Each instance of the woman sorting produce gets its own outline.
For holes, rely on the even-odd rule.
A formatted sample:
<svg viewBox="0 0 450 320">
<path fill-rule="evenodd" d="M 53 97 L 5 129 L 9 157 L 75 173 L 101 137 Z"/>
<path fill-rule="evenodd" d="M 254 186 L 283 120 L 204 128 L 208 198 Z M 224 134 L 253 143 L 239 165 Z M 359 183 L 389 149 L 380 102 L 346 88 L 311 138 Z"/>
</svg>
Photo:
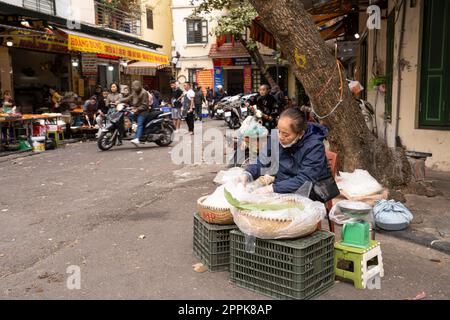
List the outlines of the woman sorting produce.
<svg viewBox="0 0 450 320">
<path fill-rule="evenodd" d="M 323 179 L 331 176 L 328 167 L 328 161 L 326 157 L 325 148 L 323 141 L 328 134 L 328 130 L 323 126 L 318 124 L 306 122 L 303 112 L 297 108 L 289 108 L 282 113 L 278 122 L 278 137 L 280 145 L 279 158 L 279 166 L 278 171 L 275 176 L 275 182 L 271 185 L 259 188 L 253 192 L 257 194 L 276 193 L 285 194 L 297 192 L 306 182 L 311 182 L 313 185 Z M 244 184 L 260 177 L 262 165 L 259 159 L 256 164 L 249 165 L 245 170 L 245 174 L 237 179 Z M 320 201 L 311 187 L 310 200 Z"/>
</svg>

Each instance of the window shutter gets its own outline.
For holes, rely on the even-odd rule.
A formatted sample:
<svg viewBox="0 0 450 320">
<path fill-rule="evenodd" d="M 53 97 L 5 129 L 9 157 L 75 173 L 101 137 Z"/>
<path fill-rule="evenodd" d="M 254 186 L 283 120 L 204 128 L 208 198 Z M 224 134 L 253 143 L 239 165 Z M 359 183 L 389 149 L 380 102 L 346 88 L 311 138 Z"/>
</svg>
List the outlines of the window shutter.
<svg viewBox="0 0 450 320">
<path fill-rule="evenodd" d="M 152 29 L 154 28 L 153 19 L 153 10 L 149 9 L 146 10 L 147 23 L 147 27 L 148 29 Z"/>
<path fill-rule="evenodd" d="M 423 127 L 446 127 L 450 129 L 450 114 L 449 110 L 450 94 L 450 90 L 446 89 L 450 80 L 450 64 L 449 60 L 450 42 L 450 0 L 432 0 L 424 2 L 424 22 L 421 73 L 421 94 L 419 115 L 420 113 L 419 124 Z"/>
</svg>

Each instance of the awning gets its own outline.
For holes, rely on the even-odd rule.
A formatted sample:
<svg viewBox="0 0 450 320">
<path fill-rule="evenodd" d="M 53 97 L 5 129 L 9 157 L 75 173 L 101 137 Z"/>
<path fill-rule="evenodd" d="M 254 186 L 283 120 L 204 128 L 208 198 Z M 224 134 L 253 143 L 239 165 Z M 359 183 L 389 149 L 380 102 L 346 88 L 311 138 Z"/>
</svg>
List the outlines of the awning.
<svg viewBox="0 0 450 320">
<path fill-rule="evenodd" d="M 129 63 L 125 69 L 125 74 L 134 75 L 145 75 L 152 76 L 156 75 L 156 71 L 160 65 L 159 64 L 143 61 L 140 61 L 130 64 Z"/>
<path fill-rule="evenodd" d="M 165 65 L 169 63 L 168 57 L 154 50 L 140 46 L 108 39 L 106 39 L 69 30 L 60 28 L 63 31 L 68 35 L 68 47 L 69 51 L 95 53 L 117 56 L 129 60 L 135 60 L 144 61 L 158 65 Z"/>
<path fill-rule="evenodd" d="M 219 59 L 242 58 L 250 58 L 250 54 L 249 56 L 247 49 L 239 42 L 235 42 L 234 45 L 230 43 L 226 43 L 219 47 L 218 48 L 217 44 L 212 44 L 209 54 L 209 57 L 213 59 Z"/>
</svg>

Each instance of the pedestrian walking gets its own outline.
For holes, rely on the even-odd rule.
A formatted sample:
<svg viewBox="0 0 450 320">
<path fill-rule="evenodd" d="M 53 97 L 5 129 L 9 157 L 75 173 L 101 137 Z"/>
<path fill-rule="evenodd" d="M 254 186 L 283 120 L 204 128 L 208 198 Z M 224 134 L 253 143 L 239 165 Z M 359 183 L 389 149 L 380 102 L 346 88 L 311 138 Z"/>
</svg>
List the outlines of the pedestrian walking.
<svg viewBox="0 0 450 320">
<path fill-rule="evenodd" d="M 195 114 L 196 120 L 202 121 L 202 107 L 205 100 L 205 96 L 204 95 L 201 87 L 199 86 L 197 86 L 195 92 L 194 102 L 195 108 Z"/>
<path fill-rule="evenodd" d="M 194 133 L 195 111 L 195 105 L 194 101 L 195 97 L 195 93 L 192 89 L 190 83 L 185 83 L 184 85 L 184 89 L 185 91 L 183 97 L 183 113 L 185 117 L 189 132 L 192 136 Z"/>
<path fill-rule="evenodd" d="M 170 80 L 170 86 L 172 90 L 171 97 L 172 113 L 172 117 L 176 131 L 180 130 L 181 124 L 181 120 L 182 114 L 181 116 L 182 103 L 181 101 L 183 96 L 183 92 L 178 86 L 176 81 L 172 80 L 171 82 Z"/>
</svg>

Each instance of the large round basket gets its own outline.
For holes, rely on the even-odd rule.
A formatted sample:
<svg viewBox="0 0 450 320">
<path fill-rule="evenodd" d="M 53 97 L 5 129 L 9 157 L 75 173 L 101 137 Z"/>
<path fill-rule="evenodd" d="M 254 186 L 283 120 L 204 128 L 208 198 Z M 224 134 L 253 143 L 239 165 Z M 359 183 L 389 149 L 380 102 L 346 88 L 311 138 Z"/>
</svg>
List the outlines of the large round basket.
<svg viewBox="0 0 450 320">
<path fill-rule="evenodd" d="M 312 223 L 308 225 L 296 223 L 291 219 L 279 219 L 264 217 L 264 213 L 237 210 L 237 211 L 234 217 L 234 221 L 241 231 L 245 232 L 245 230 L 258 238 L 265 239 L 288 239 L 308 236 L 316 231 L 318 227 L 317 223 Z M 284 195 L 280 195 L 281 198 L 290 202 L 298 202 L 298 198 L 294 196 Z"/>
<path fill-rule="evenodd" d="M 209 223 L 215 224 L 226 225 L 234 224 L 233 217 L 229 208 L 218 208 L 205 205 L 203 203 L 207 198 L 209 196 L 205 196 L 198 199 L 197 204 L 199 214 L 201 218 Z"/>
<path fill-rule="evenodd" d="M 235 214 L 234 220 L 239 229 L 244 230 L 250 230 L 252 235 L 258 238 L 265 239 L 287 239 L 303 237 L 307 236 L 313 233 L 318 229 L 317 224 L 312 224 L 307 226 L 299 224 L 300 225 L 293 224 L 293 220 L 272 219 L 259 216 L 247 211 L 239 211 L 239 214 Z"/>
</svg>

